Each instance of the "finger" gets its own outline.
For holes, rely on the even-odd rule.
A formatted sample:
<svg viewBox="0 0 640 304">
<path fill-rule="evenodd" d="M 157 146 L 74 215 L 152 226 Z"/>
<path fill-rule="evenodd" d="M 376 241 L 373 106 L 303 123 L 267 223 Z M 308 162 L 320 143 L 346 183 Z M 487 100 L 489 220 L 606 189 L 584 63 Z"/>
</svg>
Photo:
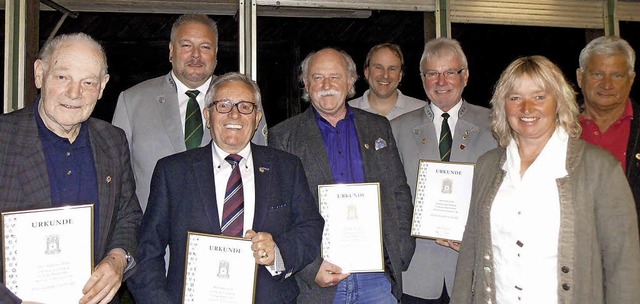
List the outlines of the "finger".
<svg viewBox="0 0 640 304">
<path fill-rule="evenodd" d="M 244 238 L 248 239 L 252 239 L 253 237 L 256 233 L 255 231 L 250 229 L 251 230 L 247 230 L 245 234 Z"/>
</svg>

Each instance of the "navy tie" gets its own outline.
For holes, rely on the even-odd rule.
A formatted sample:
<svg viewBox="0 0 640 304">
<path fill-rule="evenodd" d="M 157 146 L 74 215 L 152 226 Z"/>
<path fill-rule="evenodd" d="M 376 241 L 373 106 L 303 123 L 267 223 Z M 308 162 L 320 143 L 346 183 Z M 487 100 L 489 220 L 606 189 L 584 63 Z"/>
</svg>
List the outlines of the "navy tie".
<svg viewBox="0 0 640 304">
<path fill-rule="evenodd" d="M 242 237 L 243 235 L 243 227 L 244 201 L 242 180 L 239 168 L 239 163 L 242 157 L 236 154 L 230 154 L 225 159 L 233 168 L 227 184 L 224 201 L 222 226 L 221 231 L 223 235 Z"/>
</svg>

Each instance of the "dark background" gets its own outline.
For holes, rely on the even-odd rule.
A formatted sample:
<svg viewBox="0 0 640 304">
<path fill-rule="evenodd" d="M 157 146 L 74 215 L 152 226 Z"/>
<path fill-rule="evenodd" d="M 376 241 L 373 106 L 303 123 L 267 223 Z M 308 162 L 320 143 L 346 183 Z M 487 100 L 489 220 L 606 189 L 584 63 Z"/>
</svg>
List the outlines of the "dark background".
<svg viewBox="0 0 640 304">
<path fill-rule="evenodd" d="M 392 42 L 401 45 L 405 58 L 405 74 L 400 88 L 404 94 L 421 99 L 426 98 L 419 75 L 419 62 L 424 44 L 424 12 L 373 11 L 371 16 L 366 19 L 258 17 L 258 83 L 262 91 L 267 121 L 271 126 L 305 109 L 309 105 L 300 99 L 302 89 L 297 80 L 299 63 L 309 52 L 328 46 L 340 48 L 350 53 L 357 65 L 360 78 L 356 85 L 358 97 L 368 88 L 362 76 L 362 66 L 369 47 L 382 42 Z M 578 65 L 578 54 L 593 34 L 593 30 L 564 28 L 473 24 L 451 24 L 452 36 L 461 42 L 469 61 L 470 80 L 462 96 L 471 103 L 488 106 L 493 87 L 503 69 L 517 57 L 537 54 L 546 56 L 560 66 L 569 80 L 575 84 L 575 71 Z M 168 58 L 168 47 L 171 25 L 178 15 L 154 14 L 82 13 L 76 19 L 67 18 L 58 33 L 84 31 L 103 43 L 107 53 L 111 78 L 93 116 L 110 121 L 120 92 L 144 80 L 166 74 L 171 68 Z M 238 70 L 238 23 L 234 16 L 212 16 L 219 26 L 219 44 L 217 74 Z M 40 45 L 42 45 L 61 16 L 60 12 L 40 11 Z M 620 22 L 620 33 L 636 50 L 640 50 L 640 22 Z M 631 94 L 639 99 L 637 84 Z"/>
</svg>

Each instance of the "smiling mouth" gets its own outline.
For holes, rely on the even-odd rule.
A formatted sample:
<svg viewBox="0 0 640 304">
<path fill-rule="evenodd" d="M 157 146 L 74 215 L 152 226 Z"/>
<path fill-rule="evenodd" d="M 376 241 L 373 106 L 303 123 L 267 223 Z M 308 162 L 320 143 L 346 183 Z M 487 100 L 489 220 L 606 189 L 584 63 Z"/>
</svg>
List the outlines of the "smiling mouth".
<svg viewBox="0 0 640 304">
<path fill-rule="evenodd" d="M 243 126 L 242 125 L 234 124 L 228 124 L 224 126 L 226 127 L 224 128 L 235 130 L 239 130 L 243 128 Z"/>
<path fill-rule="evenodd" d="M 61 106 L 67 109 L 78 109 L 82 107 L 79 106 L 73 106 L 65 104 L 61 104 Z"/>
<path fill-rule="evenodd" d="M 539 120 L 539 118 L 527 117 L 521 117 L 520 120 L 524 122 L 533 122 Z"/>
<path fill-rule="evenodd" d="M 389 85 L 390 83 L 391 82 L 378 81 L 378 84 L 383 85 Z"/>
</svg>

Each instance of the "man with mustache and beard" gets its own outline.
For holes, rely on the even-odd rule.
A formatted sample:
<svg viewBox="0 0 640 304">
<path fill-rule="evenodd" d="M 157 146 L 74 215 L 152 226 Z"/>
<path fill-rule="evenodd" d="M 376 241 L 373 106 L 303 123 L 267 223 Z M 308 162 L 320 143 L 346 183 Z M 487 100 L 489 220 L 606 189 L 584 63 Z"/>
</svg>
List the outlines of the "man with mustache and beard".
<svg viewBox="0 0 640 304">
<path fill-rule="evenodd" d="M 145 81 L 121 93 L 115 111 L 112 123 L 125 131 L 130 146 L 132 163 L 137 187 L 136 193 L 143 211 L 146 210 L 152 173 L 157 161 L 166 156 L 208 144 L 211 140 L 210 134 L 203 129 L 204 96 L 212 80 L 216 77 L 213 73 L 217 63 L 218 33 L 216 22 L 203 14 L 188 14 L 179 17 L 172 26 L 169 47 L 169 60 L 172 65 L 172 71 L 165 75 Z M 266 125 L 264 117 L 252 140 L 256 144 L 266 145 Z"/>
<path fill-rule="evenodd" d="M 384 116 L 390 120 L 403 114 L 421 108 L 425 105 L 424 101 L 404 95 L 398 88 L 403 76 L 404 64 L 403 55 L 399 45 L 388 43 L 383 43 L 373 46 L 367 55 L 364 66 L 364 75 L 369 85 L 369 89 L 360 97 L 352 100 L 348 102 L 350 106 L 362 109 L 366 111 Z"/>
<path fill-rule="evenodd" d="M 388 120 L 381 116 L 348 106 L 345 99 L 354 94 L 354 84 L 357 78 L 355 63 L 347 53 L 330 48 L 326 48 L 308 55 L 301 65 L 300 81 L 304 83 L 305 93 L 303 98 L 311 101 L 311 106 L 304 112 L 281 123 L 270 130 L 269 145 L 286 151 L 299 157 L 302 161 L 311 191 L 318 201 L 318 186 L 327 184 L 376 182 L 380 184 L 380 197 L 385 267 L 384 272 L 343 273 L 340 267 L 324 260 L 319 253 L 315 260 L 296 275 L 300 292 L 297 303 L 397 303 L 402 293 L 401 272 L 407 268 L 415 247 L 415 240 L 410 234 L 412 211 L 411 196 Z"/>
</svg>

